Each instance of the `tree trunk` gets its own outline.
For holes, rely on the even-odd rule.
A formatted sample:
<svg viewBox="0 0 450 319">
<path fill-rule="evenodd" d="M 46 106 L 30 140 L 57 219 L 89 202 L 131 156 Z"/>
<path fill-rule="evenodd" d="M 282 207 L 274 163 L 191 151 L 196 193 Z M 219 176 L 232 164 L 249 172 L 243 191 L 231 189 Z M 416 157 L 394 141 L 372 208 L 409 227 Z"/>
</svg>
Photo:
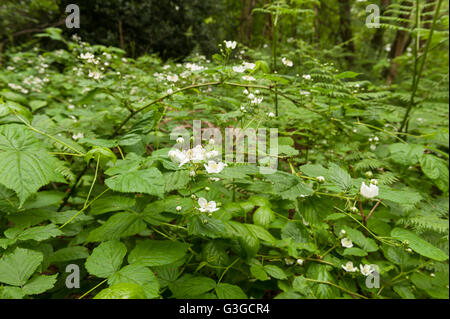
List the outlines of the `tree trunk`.
<svg viewBox="0 0 450 319">
<path fill-rule="evenodd" d="M 395 58 L 404 54 L 406 48 L 406 44 L 410 43 L 408 38 L 410 37 L 407 31 L 399 30 L 396 34 L 395 38 L 391 46 L 390 57 L 391 61 L 391 65 L 388 71 L 386 80 L 388 85 L 392 84 L 395 79 L 397 75 L 398 69 L 398 63 L 395 62 Z M 408 19 L 411 17 L 411 13 L 413 9 L 411 5 L 411 10 L 409 15 L 401 15 L 400 17 L 403 19 Z M 401 6 L 408 6 L 409 2 L 407 1 L 402 1 Z M 408 27 L 407 23 L 402 23 L 403 27 Z"/>
<path fill-rule="evenodd" d="M 343 47 L 346 49 L 349 54 L 346 56 L 346 60 L 351 64 L 353 63 L 353 55 L 355 52 L 355 48 L 353 40 L 353 34 L 351 26 L 351 0 L 339 0 L 340 25 L 339 31 L 341 39 L 345 43 Z"/>
<path fill-rule="evenodd" d="M 255 6 L 255 4 L 256 0 L 250 0 L 247 12 L 247 44 L 250 44 L 252 31 L 253 18 L 252 11 Z"/>
<path fill-rule="evenodd" d="M 383 38 L 385 30 L 386 29 L 379 27 L 376 31 L 371 41 L 371 44 L 372 48 L 373 48 L 379 52 L 382 50 L 383 46 Z M 391 4 L 391 0 L 381 0 L 380 3 L 381 8 L 380 9 L 380 16 L 384 16 L 387 9 L 387 7 Z"/>
</svg>

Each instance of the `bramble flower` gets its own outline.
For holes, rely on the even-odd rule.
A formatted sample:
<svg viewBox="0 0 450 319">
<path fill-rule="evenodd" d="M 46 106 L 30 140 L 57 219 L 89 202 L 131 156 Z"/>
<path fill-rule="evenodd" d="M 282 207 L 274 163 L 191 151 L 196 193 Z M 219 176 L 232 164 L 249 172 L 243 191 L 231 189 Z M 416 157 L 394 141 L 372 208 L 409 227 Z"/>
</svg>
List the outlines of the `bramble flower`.
<svg viewBox="0 0 450 319">
<path fill-rule="evenodd" d="M 89 71 L 89 72 L 88 76 L 91 77 L 96 80 L 100 79 L 102 76 L 102 74 L 100 72 L 96 71 Z"/>
<path fill-rule="evenodd" d="M 353 245 L 352 241 L 348 238 L 343 238 L 342 240 L 341 238 L 341 243 L 342 247 L 348 248 L 352 248 L 353 246 Z"/>
<path fill-rule="evenodd" d="M 183 144 L 185 140 L 184 139 L 183 137 L 178 137 L 176 140 L 177 143 L 179 144 Z"/>
<path fill-rule="evenodd" d="M 377 185 L 378 183 L 379 182 L 375 179 L 371 179 L 370 182 L 370 184 Z"/>
<path fill-rule="evenodd" d="M 225 43 L 226 48 L 231 49 L 235 49 L 237 45 L 237 42 L 235 41 L 224 41 Z"/>
<path fill-rule="evenodd" d="M 208 161 L 208 165 L 204 164 L 204 166 L 207 172 L 211 174 L 212 173 L 219 173 L 228 165 L 222 162 Z"/>
<path fill-rule="evenodd" d="M 256 64 L 247 62 L 243 62 L 243 66 L 245 70 L 251 70 L 255 68 L 256 66 Z"/>
<path fill-rule="evenodd" d="M 181 211 L 182 209 L 182 207 L 181 206 L 177 206 L 176 209 L 176 211 Z"/>
<path fill-rule="evenodd" d="M 371 186 L 367 186 L 363 181 L 360 190 L 361 195 L 367 198 L 373 198 L 377 196 L 378 196 L 379 190 L 379 189 L 376 185 L 372 184 L 369 185 Z"/>
<path fill-rule="evenodd" d="M 304 264 L 304 260 L 300 258 L 298 259 L 297 260 L 297 264 L 301 266 Z"/>
<path fill-rule="evenodd" d="M 242 66 L 233 66 L 233 71 L 237 73 L 241 73 L 245 72 L 245 68 Z"/>
<path fill-rule="evenodd" d="M 274 118 L 276 116 L 273 112 L 269 112 L 268 115 L 269 117 Z"/>
<path fill-rule="evenodd" d="M 340 234 L 345 235 L 346 233 L 347 232 L 343 229 L 341 229 Z"/>
<path fill-rule="evenodd" d="M 174 149 L 169 151 L 168 156 L 171 160 L 175 162 L 181 164 L 179 165 L 180 167 L 183 165 L 188 161 L 189 161 L 185 152 L 183 152 L 177 149 Z"/>
<path fill-rule="evenodd" d="M 174 74 L 175 75 L 167 75 L 167 80 L 171 82 L 177 82 L 179 79 L 178 75 Z"/>
<path fill-rule="evenodd" d="M 250 92 L 246 89 L 244 89 L 243 92 L 243 94 L 248 95 L 249 93 Z"/>
<path fill-rule="evenodd" d="M 311 75 L 307 74 L 302 76 L 303 78 L 303 79 L 307 80 L 311 80 Z"/>
<path fill-rule="evenodd" d="M 363 276 L 368 276 L 373 272 L 376 270 L 372 267 L 374 266 L 368 265 L 364 265 L 360 264 L 360 268 L 361 274 L 365 275 Z"/>
<path fill-rule="evenodd" d="M 217 157 L 219 154 L 220 153 L 216 150 L 211 150 L 213 151 L 209 151 L 205 153 L 205 158 L 207 159 L 211 159 Z"/>
<path fill-rule="evenodd" d="M 216 211 L 220 209 L 216 207 L 216 203 L 217 202 L 213 201 L 208 202 L 205 198 L 202 197 L 198 199 L 199 209 L 202 212 L 207 212 L 211 213 Z"/>
<path fill-rule="evenodd" d="M 81 138 L 84 138 L 84 134 L 80 132 L 80 133 L 75 134 L 71 137 L 75 140 L 77 140 Z"/>
<path fill-rule="evenodd" d="M 300 89 L 300 94 L 305 96 L 309 96 L 311 93 L 309 91 L 301 90 Z"/>
<path fill-rule="evenodd" d="M 318 176 L 317 179 L 318 182 L 321 183 L 325 182 L 325 178 L 322 176 Z"/>
<path fill-rule="evenodd" d="M 290 67 L 292 67 L 293 66 L 293 62 L 292 61 L 287 59 L 284 57 L 282 58 L 282 62 L 285 66 Z"/>
<path fill-rule="evenodd" d="M 190 177 L 192 177 L 196 176 L 196 172 L 193 170 L 192 169 L 189 173 Z"/>
<path fill-rule="evenodd" d="M 353 213 L 357 213 L 358 212 L 358 208 L 354 206 L 351 208 L 351 210 Z"/>
<path fill-rule="evenodd" d="M 256 79 L 254 77 L 246 75 L 242 76 L 242 79 L 246 81 L 255 81 Z"/>
<path fill-rule="evenodd" d="M 354 267 L 353 263 L 350 261 L 348 261 L 345 265 L 341 265 L 342 268 L 347 272 L 354 272 L 358 271 L 358 268 L 356 267 Z"/>
</svg>

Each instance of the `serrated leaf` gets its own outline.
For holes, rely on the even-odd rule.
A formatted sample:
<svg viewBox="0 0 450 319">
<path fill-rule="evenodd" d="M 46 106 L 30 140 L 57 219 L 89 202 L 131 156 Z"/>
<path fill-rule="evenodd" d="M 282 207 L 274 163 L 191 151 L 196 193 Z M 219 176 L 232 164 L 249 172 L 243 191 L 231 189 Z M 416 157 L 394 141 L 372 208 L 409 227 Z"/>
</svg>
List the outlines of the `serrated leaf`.
<svg viewBox="0 0 450 319">
<path fill-rule="evenodd" d="M 15 286 L 23 286 L 28 280 L 43 260 L 43 253 L 35 251 L 21 248 L 17 247 L 12 253 L 6 254 L 0 259 L 0 282 Z"/>
<path fill-rule="evenodd" d="M 114 274 L 120 267 L 126 254 L 127 250 L 126 246 L 119 241 L 111 241 L 107 242 L 104 242 L 94 249 L 91 255 L 86 260 L 85 266 L 89 273 L 96 276 L 100 278 L 107 278 Z"/>
<path fill-rule="evenodd" d="M 143 287 L 137 284 L 133 283 L 119 283 L 103 290 L 98 293 L 93 299 L 145 299 L 146 296 Z"/>
<path fill-rule="evenodd" d="M 36 277 L 31 279 L 22 289 L 25 294 L 28 295 L 33 295 L 40 294 L 54 287 L 54 286 L 56 282 L 57 274 L 48 276 L 42 275 L 40 275 Z"/>
<path fill-rule="evenodd" d="M 152 271 L 148 268 L 143 266 L 135 265 L 127 265 L 111 276 L 108 280 L 108 285 L 115 285 L 121 283 L 134 283 L 140 285 L 143 289 L 146 295 L 146 298 L 149 299 L 157 298 L 159 295 L 159 291 L 160 285 L 157 278 Z"/>
<path fill-rule="evenodd" d="M 0 183 L 10 189 L 14 190 L 20 200 L 20 204 L 23 204 L 30 195 L 38 191 L 39 188 L 51 182 L 66 182 L 61 174 L 55 171 L 55 167 L 61 166 L 56 158 L 49 155 L 47 151 L 35 137 L 32 132 L 22 125 L 14 124 L 0 126 L 0 168 Z"/>
<path fill-rule="evenodd" d="M 145 241 L 138 243 L 129 255 L 128 260 L 130 264 L 137 264 L 147 266 L 158 266 L 167 265 L 177 261 L 185 256 L 186 252 L 190 245 L 185 243 L 170 241 L 149 240 L 145 240 Z"/>
<path fill-rule="evenodd" d="M 157 196 L 161 198 L 163 197 L 165 188 L 165 182 L 163 176 L 159 170 L 153 167 L 147 169 L 128 172 L 123 174 L 116 175 L 105 180 L 105 184 L 113 190 L 115 191 L 127 193 L 133 192 L 138 193 L 144 193 Z"/>
<path fill-rule="evenodd" d="M 419 254 L 434 260 L 440 261 L 444 261 L 448 259 L 448 255 L 438 248 L 429 243 L 416 235 L 412 232 L 405 229 L 399 228 L 394 228 L 391 232 L 391 236 L 396 239 L 403 241 L 407 241 L 410 248 Z"/>
<path fill-rule="evenodd" d="M 216 286 L 215 290 L 217 295 L 219 299 L 247 299 L 247 297 L 240 287 L 233 285 L 225 283 L 221 283 Z"/>
<path fill-rule="evenodd" d="M 87 239 L 88 242 L 93 242 L 102 241 L 121 238 L 121 237 L 130 236 L 134 235 L 140 232 L 146 228 L 146 223 L 142 220 L 143 216 L 137 214 L 132 212 L 124 212 L 120 213 L 117 213 L 109 218 L 103 225 L 91 231 Z"/>
</svg>

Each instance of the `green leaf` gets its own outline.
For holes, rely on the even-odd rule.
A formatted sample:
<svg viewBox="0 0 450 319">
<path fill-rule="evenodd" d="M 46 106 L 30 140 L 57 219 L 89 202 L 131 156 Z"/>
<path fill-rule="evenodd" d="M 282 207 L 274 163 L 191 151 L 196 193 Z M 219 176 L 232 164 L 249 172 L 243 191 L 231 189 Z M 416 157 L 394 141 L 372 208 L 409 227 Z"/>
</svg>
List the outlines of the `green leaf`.
<svg viewBox="0 0 450 319">
<path fill-rule="evenodd" d="M 346 71 L 344 72 L 343 72 L 335 76 L 336 80 L 337 79 L 354 78 L 358 76 L 360 73 L 358 73 L 350 71 Z"/>
<path fill-rule="evenodd" d="M 391 154 L 391 158 L 395 163 L 400 164 L 406 166 L 414 165 L 418 163 L 420 157 L 424 151 L 424 147 L 421 145 L 411 144 L 399 143 L 395 143 L 388 146 Z"/>
<path fill-rule="evenodd" d="M 363 233 L 355 229 L 345 226 L 343 228 L 347 233 L 349 238 L 366 252 L 373 252 L 378 250 L 378 246 L 374 240 L 370 238 L 365 237 Z"/>
<path fill-rule="evenodd" d="M 23 286 L 28 280 L 43 260 L 43 253 L 35 251 L 21 248 L 17 247 L 12 253 L 6 254 L 0 259 L 0 282 L 15 286 Z"/>
<path fill-rule="evenodd" d="M 50 238 L 59 236 L 63 234 L 61 230 L 57 226 L 53 224 L 48 224 L 50 225 L 32 227 L 25 230 L 10 228 L 5 232 L 5 236 L 11 239 L 19 240 L 23 241 L 28 240 L 42 241 Z"/>
<path fill-rule="evenodd" d="M 137 284 L 133 283 L 119 283 L 103 290 L 98 293 L 93 299 L 145 299 L 146 297 L 143 287 Z"/>
<path fill-rule="evenodd" d="M 422 170 L 426 176 L 433 180 L 440 189 L 446 193 L 449 189 L 449 170 L 445 161 L 433 155 L 427 154 L 423 154 L 420 158 L 420 162 Z"/>
<path fill-rule="evenodd" d="M 269 279 L 269 277 L 264 269 L 264 267 L 257 265 L 253 265 L 250 267 L 250 271 L 253 276 L 257 279 L 261 281 L 264 281 Z"/>
<path fill-rule="evenodd" d="M 309 234 L 306 228 L 301 224 L 297 222 L 287 222 L 285 226 L 282 229 L 281 233 L 281 237 L 282 239 L 291 238 L 294 242 L 299 243 L 304 243 L 308 242 L 309 238 Z"/>
<path fill-rule="evenodd" d="M 174 297 L 178 299 L 193 298 L 203 294 L 215 288 L 216 286 L 216 282 L 210 278 L 206 277 L 195 277 L 189 274 L 183 276 L 179 279 L 173 283 L 169 284 L 169 287 L 172 292 Z"/>
<path fill-rule="evenodd" d="M 140 285 L 143 289 L 145 293 L 147 299 L 151 299 L 159 297 L 159 291 L 160 285 L 158 280 L 152 271 L 148 268 L 143 266 L 137 265 L 127 265 L 111 276 L 108 280 L 108 285 L 115 285 L 121 283 L 134 283 Z"/>
<path fill-rule="evenodd" d="M 129 193 L 129 192 L 144 193 L 157 196 L 161 198 L 163 197 L 165 188 L 165 182 L 163 176 L 159 170 L 153 167 L 146 169 L 142 170 L 138 170 L 116 175 L 105 180 L 105 184 L 113 190 L 115 191 Z"/>
<path fill-rule="evenodd" d="M 61 174 L 56 171 L 55 168 L 61 166 L 60 162 L 55 158 L 49 155 L 48 152 L 34 136 L 25 126 L 16 124 L 0 125 L 0 183 L 16 192 L 21 204 L 32 194 L 37 192 L 39 188 L 51 182 L 66 182 Z"/>
<path fill-rule="evenodd" d="M 271 276 L 272 277 L 280 280 L 284 280 L 287 279 L 287 275 L 286 274 L 280 267 L 273 265 L 265 265 L 264 268 L 265 272 Z"/>
<path fill-rule="evenodd" d="M 218 219 L 207 216 L 192 216 L 187 223 L 187 230 L 190 235 L 195 235 L 204 236 L 212 238 L 218 238 L 223 236 L 225 229 L 223 221 Z"/>
<path fill-rule="evenodd" d="M 405 229 L 399 228 L 394 228 L 391 232 L 391 236 L 396 239 L 403 241 L 407 241 L 410 248 L 419 254 L 434 260 L 440 261 L 444 261 L 448 259 L 448 255 L 438 248 L 434 247 L 433 245 L 422 239 L 412 232 Z"/>
<path fill-rule="evenodd" d="M 33 295 L 40 294 L 54 287 L 54 286 L 56 282 L 57 274 L 49 276 L 41 275 L 31 279 L 26 285 L 22 288 L 24 293 L 27 295 Z"/>
<path fill-rule="evenodd" d="M 186 255 L 186 252 L 190 245 L 186 243 L 171 241 L 145 240 L 136 245 L 129 255 L 128 260 L 130 264 L 137 264 L 147 266 L 160 266 L 170 264 L 182 258 Z"/>
<path fill-rule="evenodd" d="M 117 213 L 109 218 L 102 226 L 91 231 L 87 239 L 88 242 L 93 242 L 102 241 L 121 238 L 121 237 L 130 236 L 134 235 L 142 231 L 146 228 L 146 223 L 142 220 L 143 216 L 137 214 L 132 212 L 124 212 L 120 213 Z"/>
<path fill-rule="evenodd" d="M 80 259 L 86 259 L 89 255 L 87 248 L 79 246 L 73 246 L 71 247 L 66 247 L 58 250 L 53 253 L 50 257 L 50 261 L 53 262 L 63 262 Z"/>
<path fill-rule="evenodd" d="M 100 278 L 107 278 L 114 274 L 120 267 L 126 254 L 127 250 L 126 246 L 119 241 L 111 241 L 107 242 L 104 242 L 94 249 L 91 255 L 86 260 L 85 266 L 89 273 L 96 276 Z"/>
<path fill-rule="evenodd" d="M 352 179 L 348 172 L 343 169 L 337 165 L 332 163 L 329 167 L 329 175 L 331 182 L 335 183 L 340 189 L 344 191 L 348 191 L 351 188 L 352 184 Z"/>
<path fill-rule="evenodd" d="M 343 253 L 344 256 L 356 256 L 363 257 L 368 255 L 368 253 L 364 250 L 363 250 L 359 248 L 353 247 L 351 248 L 346 248 Z"/>
<path fill-rule="evenodd" d="M 177 171 L 171 172 L 163 174 L 164 175 L 165 187 L 165 192 L 169 192 L 175 190 L 182 189 L 186 187 L 190 180 L 189 171 L 185 170 L 179 170 Z"/>
<path fill-rule="evenodd" d="M 258 225 L 263 227 L 267 229 L 270 225 L 275 219 L 275 215 L 273 211 L 268 207 L 267 206 L 263 206 L 258 208 L 253 215 L 253 221 L 255 225 Z"/>
<path fill-rule="evenodd" d="M 233 285 L 225 283 L 221 283 L 216 286 L 215 290 L 217 295 L 219 299 L 247 299 L 247 297 L 240 287 Z"/>
</svg>

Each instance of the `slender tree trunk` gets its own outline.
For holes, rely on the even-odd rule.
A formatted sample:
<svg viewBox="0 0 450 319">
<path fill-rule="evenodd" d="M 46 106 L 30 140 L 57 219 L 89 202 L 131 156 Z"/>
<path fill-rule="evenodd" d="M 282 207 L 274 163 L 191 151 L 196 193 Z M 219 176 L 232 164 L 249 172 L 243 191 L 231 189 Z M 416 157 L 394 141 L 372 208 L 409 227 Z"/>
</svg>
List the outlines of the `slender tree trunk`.
<svg viewBox="0 0 450 319">
<path fill-rule="evenodd" d="M 391 65 L 387 73 L 386 81 L 388 85 L 392 84 L 396 77 L 398 72 L 398 63 L 395 62 L 395 58 L 401 56 L 405 52 L 406 46 L 409 42 L 409 36 L 408 32 L 401 30 L 397 30 L 395 38 L 391 46 L 390 57 L 391 61 Z M 405 19 L 409 19 L 413 8 L 411 5 L 411 10 L 409 15 L 401 15 L 400 18 Z M 401 6 L 408 6 L 409 2 L 407 1 L 402 1 Z M 405 27 L 409 25 L 406 23 L 401 24 Z"/>
<path fill-rule="evenodd" d="M 122 50 L 123 50 L 125 46 L 124 44 L 123 31 L 122 22 L 120 19 L 118 22 L 119 35 L 120 45 Z"/>
<path fill-rule="evenodd" d="M 247 0 L 242 0 L 242 4 L 240 20 L 239 27 L 239 38 L 240 42 L 243 42 L 244 36 L 244 25 L 246 14 L 247 5 L 246 4 Z"/>
<path fill-rule="evenodd" d="M 431 13 L 429 12 L 434 12 L 436 7 L 436 1 L 434 0 L 427 0 L 426 3 L 427 6 L 424 8 L 422 14 Z M 423 24 L 423 28 L 428 29 L 428 30 L 431 29 L 432 21 L 433 16 L 425 16 L 426 22 Z M 420 48 L 423 48 L 428 40 L 421 38 L 419 44 Z"/>
<path fill-rule="evenodd" d="M 353 63 L 353 55 L 355 52 L 355 48 L 353 40 L 353 34 L 351 26 L 351 0 L 339 0 L 340 25 L 339 32 L 343 43 L 344 41 L 344 47 L 349 54 L 346 56 L 346 60 L 351 64 Z"/>
<path fill-rule="evenodd" d="M 249 44 L 251 40 L 253 19 L 252 11 L 255 6 L 255 4 L 256 0 L 250 0 L 247 13 L 247 43 Z"/>
<path fill-rule="evenodd" d="M 379 27 L 376 31 L 371 41 L 371 44 L 372 48 L 373 48 L 379 52 L 382 50 L 383 44 L 383 38 L 385 30 L 386 29 Z M 391 3 L 391 0 L 381 0 L 380 3 L 380 14 L 381 16 L 385 15 L 387 8 Z"/>
</svg>

